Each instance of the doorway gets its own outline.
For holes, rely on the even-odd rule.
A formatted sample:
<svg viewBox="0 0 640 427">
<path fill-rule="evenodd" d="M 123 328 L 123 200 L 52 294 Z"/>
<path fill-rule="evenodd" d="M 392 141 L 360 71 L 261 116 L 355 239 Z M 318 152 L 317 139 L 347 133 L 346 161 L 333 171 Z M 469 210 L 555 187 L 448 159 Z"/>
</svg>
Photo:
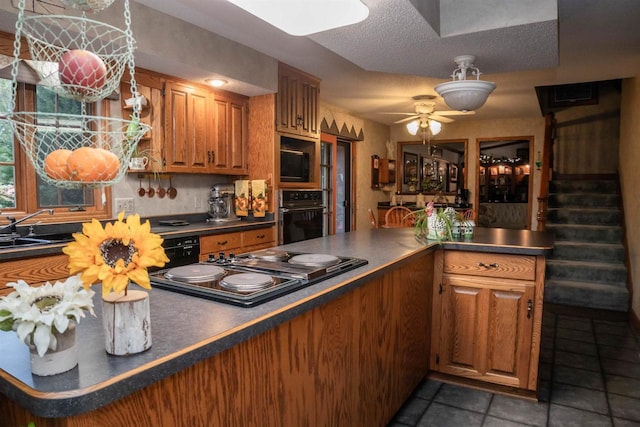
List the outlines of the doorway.
<svg viewBox="0 0 640 427">
<path fill-rule="evenodd" d="M 475 203 L 478 208 L 478 225 L 484 227 L 518 229 L 531 229 L 531 214 L 533 182 L 533 170 L 531 166 L 531 154 L 533 150 L 533 137 L 498 137 L 494 138 L 477 138 L 477 149 L 478 157 L 475 198 Z"/>
<path fill-rule="evenodd" d="M 352 230 L 353 219 L 352 200 L 352 145 L 351 141 L 331 135 L 323 133 L 321 137 L 321 160 L 320 169 L 321 187 L 326 208 L 325 225 L 328 234 L 346 233 Z"/>
</svg>

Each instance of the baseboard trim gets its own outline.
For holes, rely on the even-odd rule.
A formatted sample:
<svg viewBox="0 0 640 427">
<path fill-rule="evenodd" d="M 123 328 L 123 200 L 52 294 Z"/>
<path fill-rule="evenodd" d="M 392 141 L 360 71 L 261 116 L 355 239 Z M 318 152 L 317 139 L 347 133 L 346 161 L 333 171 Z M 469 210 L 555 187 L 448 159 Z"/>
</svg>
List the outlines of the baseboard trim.
<svg viewBox="0 0 640 427">
<path fill-rule="evenodd" d="M 538 393 L 534 390 L 518 389 L 518 388 L 495 384 L 458 376 L 432 371 L 427 374 L 428 379 L 450 384 L 463 386 L 474 389 L 523 399 L 535 402 L 539 402 Z"/>
</svg>

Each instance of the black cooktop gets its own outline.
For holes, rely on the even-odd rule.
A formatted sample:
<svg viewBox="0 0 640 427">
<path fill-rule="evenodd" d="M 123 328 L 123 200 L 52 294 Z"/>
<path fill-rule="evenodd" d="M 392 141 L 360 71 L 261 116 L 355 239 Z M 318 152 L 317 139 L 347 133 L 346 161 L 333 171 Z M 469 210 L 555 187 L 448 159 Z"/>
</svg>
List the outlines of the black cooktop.
<svg viewBox="0 0 640 427">
<path fill-rule="evenodd" d="M 223 254 L 216 258 L 212 257 L 209 261 L 191 265 L 198 271 L 202 270 L 197 266 L 215 266 L 224 272 L 224 276 L 247 273 L 259 273 L 262 277 L 266 275 L 272 277 L 270 283 L 262 288 L 245 290 L 224 288 L 220 283 L 223 277 L 203 279 L 196 274 L 193 281 L 188 278 L 177 278 L 176 268 L 163 269 L 149 274 L 153 286 L 179 293 L 244 307 L 251 307 L 357 268 L 368 263 L 366 260 L 355 258 L 321 254 L 307 254 L 269 249 L 227 258 Z M 298 262 L 310 262 L 310 265 L 299 264 Z M 184 271 L 185 267 L 177 267 Z"/>
</svg>

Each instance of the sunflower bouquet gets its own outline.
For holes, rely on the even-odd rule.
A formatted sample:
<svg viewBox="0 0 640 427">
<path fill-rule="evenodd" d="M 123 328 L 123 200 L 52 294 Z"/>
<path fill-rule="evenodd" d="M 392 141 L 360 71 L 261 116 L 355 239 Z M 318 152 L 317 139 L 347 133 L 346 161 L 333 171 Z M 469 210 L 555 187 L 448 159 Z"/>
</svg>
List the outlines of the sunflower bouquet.
<svg viewBox="0 0 640 427">
<path fill-rule="evenodd" d="M 94 219 L 89 223 L 83 224 L 82 233 L 73 233 L 74 241 L 67 244 L 63 251 L 69 258 L 69 268 L 72 274 L 80 273 L 80 277 L 85 289 L 98 281 L 102 282 L 102 295 L 106 296 L 112 292 L 122 292 L 126 293 L 129 283 L 133 282 L 146 289 L 151 289 L 150 279 L 147 268 L 154 266 L 162 267 L 169 261 L 162 246 L 163 239 L 158 235 L 151 232 L 151 226 L 148 220 L 142 223 L 138 214 L 129 215 L 125 220 L 123 211 L 113 223 L 108 223 L 103 227 L 101 223 Z"/>
</svg>

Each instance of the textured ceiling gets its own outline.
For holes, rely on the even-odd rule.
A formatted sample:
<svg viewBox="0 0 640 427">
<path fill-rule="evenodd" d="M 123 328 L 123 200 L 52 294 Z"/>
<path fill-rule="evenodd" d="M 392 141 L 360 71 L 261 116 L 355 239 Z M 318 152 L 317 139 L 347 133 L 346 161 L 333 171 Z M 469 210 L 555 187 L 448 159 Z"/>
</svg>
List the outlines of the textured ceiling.
<svg viewBox="0 0 640 427">
<path fill-rule="evenodd" d="M 133 32 L 140 45 L 151 46 L 150 50 L 139 49 L 136 53 L 136 65 L 200 82 L 208 75 L 219 75 L 232 81 L 227 89 L 250 95 L 273 91 L 277 80 L 265 70 L 258 69 L 250 56 L 257 51 L 267 58 L 284 62 L 321 78 L 321 99 L 346 112 L 389 125 L 398 118 L 381 112 L 413 112 L 413 95 L 434 94 L 433 86 L 449 80 L 455 66 L 453 58 L 464 53 L 477 56 L 476 65 L 483 72 L 482 79 L 495 82 L 497 87 L 487 102 L 474 116 L 456 117 L 457 120 L 521 117 L 540 117 L 541 113 L 534 87 L 632 77 L 640 73 L 640 32 L 637 28 L 640 17 L 640 0 L 362 0 L 370 9 L 370 16 L 361 23 L 304 37 L 291 36 L 273 27 L 224 0 L 132 0 L 139 4 L 187 22 L 217 36 L 208 38 L 179 25 L 168 26 L 165 18 L 149 18 L 144 31 Z M 223 61 L 204 61 L 205 57 L 229 54 L 231 49 L 235 55 L 235 70 Z M 162 54 L 170 46 L 178 46 L 181 41 L 194 46 L 192 51 Z M 439 96 L 436 100 L 436 110 L 450 110 Z M 16 18 L 0 15 L 0 30 L 3 18 L 9 21 Z M 237 44 L 223 43 L 221 37 Z"/>
<path fill-rule="evenodd" d="M 448 79 L 455 67 L 453 57 L 463 54 L 477 55 L 476 65 L 483 73 L 482 79 L 497 82 L 497 88 L 475 116 L 461 117 L 456 120 L 541 116 L 534 87 L 539 86 L 632 77 L 640 71 L 640 33 L 637 28 L 640 11 L 639 0 L 364 0 L 370 9 L 370 16 L 361 23 L 305 37 L 291 37 L 222 0 L 136 0 L 145 5 L 179 17 L 322 78 L 321 99 L 359 116 L 388 124 L 398 118 L 380 113 L 391 111 L 413 111 L 412 96 L 435 93 L 432 87 Z M 437 98 L 436 110 L 448 110 L 442 99 Z"/>
</svg>

